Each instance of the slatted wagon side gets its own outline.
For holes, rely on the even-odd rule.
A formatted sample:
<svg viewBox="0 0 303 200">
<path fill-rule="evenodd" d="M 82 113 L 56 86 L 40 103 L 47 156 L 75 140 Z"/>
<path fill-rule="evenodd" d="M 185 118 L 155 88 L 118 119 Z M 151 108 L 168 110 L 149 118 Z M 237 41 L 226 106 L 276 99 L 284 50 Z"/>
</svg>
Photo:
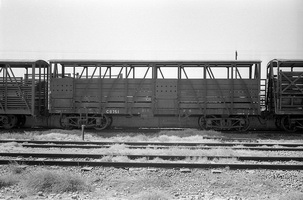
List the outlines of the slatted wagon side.
<svg viewBox="0 0 303 200">
<path fill-rule="evenodd" d="M 41 60 L 37 61 L 22 61 L 13 60 L 9 61 L 0 61 L 0 127 L 8 129 L 18 126 L 23 126 L 25 122 L 27 116 L 39 117 L 40 116 L 46 116 L 48 111 L 48 70 L 49 66 L 47 62 Z"/>
<path fill-rule="evenodd" d="M 114 116 L 124 116 L 129 117 L 138 116 L 142 118 L 154 118 L 160 116 L 183 118 L 194 116 L 199 118 L 198 124 L 204 129 L 246 129 L 249 124 L 248 116 L 260 115 L 260 61 L 96 61 L 50 60 L 52 72 L 50 102 L 50 112 L 60 114 L 60 122 L 63 127 L 78 127 L 82 124 L 99 129 L 104 129 L 110 125 Z"/>
<path fill-rule="evenodd" d="M 280 129 L 281 128 L 287 131 L 295 131 L 303 128 L 303 60 L 282 60 L 276 59 L 269 62 L 267 68 L 268 89 L 267 92 L 267 111 L 275 116 L 276 124 Z"/>
</svg>

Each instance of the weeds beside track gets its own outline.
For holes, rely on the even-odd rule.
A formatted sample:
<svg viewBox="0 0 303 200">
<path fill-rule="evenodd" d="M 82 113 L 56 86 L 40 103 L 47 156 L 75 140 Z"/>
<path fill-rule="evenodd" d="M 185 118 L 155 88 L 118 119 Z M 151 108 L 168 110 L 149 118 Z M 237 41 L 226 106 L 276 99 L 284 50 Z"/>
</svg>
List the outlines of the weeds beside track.
<svg viewBox="0 0 303 200">
<path fill-rule="evenodd" d="M 11 157 L 7 159 L 0 160 L 0 164 L 7 164 L 14 162 L 32 165 L 53 165 L 76 166 L 103 166 L 126 167 L 143 167 L 180 168 L 223 168 L 227 167 L 231 169 L 272 169 L 303 170 L 303 164 L 301 164 L 303 157 L 297 156 L 258 156 L 232 155 L 228 156 L 212 155 L 176 155 L 148 154 L 146 153 L 141 155 L 137 154 L 124 153 L 88 154 L 66 153 L 49 153 L 37 152 L 33 153 L 17 152 L 4 152 L 0 154 L 1 157 Z M 295 143 L 282 143 L 278 144 L 266 143 L 220 143 L 216 142 L 212 143 L 193 143 L 153 142 L 95 142 L 73 141 L 38 141 L 16 140 L 1 140 L 0 142 L 11 142 L 20 143 L 21 146 L 29 148 L 35 147 L 44 148 L 56 147 L 59 148 L 86 148 L 89 146 L 94 146 L 94 148 L 108 148 L 112 145 L 119 145 L 123 144 L 127 148 L 165 148 L 189 148 L 189 151 L 198 148 L 202 148 L 214 149 L 220 147 L 234 149 L 236 148 L 244 150 L 255 148 L 277 151 L 278 148 L 291 149 L 294 151 L 302 150 L 303 144 Z M 99 161 L 106 157 L 124 157 L 122 162 L 111 159 Z M 281 145 L 285 147 L 276 147 Z M 257 161 L 252 164 L 251 161 Z M 30 142 L 35 144 L 27 144 Z M 220 162 L 212 162 L 220 160 Z M 270 147 L 263 147 L 265 145 Z M 18 157 L 16 160 L 14 157 Z M 158 161 L 160 158 L 161 162 Z"/>
</svg>

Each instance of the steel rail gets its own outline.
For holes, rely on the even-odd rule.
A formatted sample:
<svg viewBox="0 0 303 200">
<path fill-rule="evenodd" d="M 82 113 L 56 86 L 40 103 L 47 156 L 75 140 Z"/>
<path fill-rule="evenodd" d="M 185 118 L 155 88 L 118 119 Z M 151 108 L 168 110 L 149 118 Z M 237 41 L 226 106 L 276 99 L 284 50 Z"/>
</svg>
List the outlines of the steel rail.
<svg viewBox="0 0 303 200">
<path fill-rule="evenodd" d="M 65 145 L 57 144 L 59 145 L 53 144 L 22 144 L 23 147 L 34 148 L 81 148 L 85 149 L 98 148 L 109 148 L 113 145 Z M 269 151 L 303 151 L 303 147 L 253 147 L 228 147 L 229 149 L 238 150 L 250 150 Z M 130 146 L 126 145 L 125 148 L 134 149 L 148 149 L 146 148 L 153 149 L 168 149 L 174 147 L 172 146 Z M 199 146 L 193 147 L 195 146 L 190 147 L 186 146 L 177 146 L 178 148 L 197 149 L 204 149 L 206 150 L 215 148 L 215 146 L 212 147 L 208 146 Z"/>
<path fill-rule="evenodd" d="M 188 158 L 193 159 L 203 158 L 207 158 L 208 160 L 219 159 L 228 159 L 235 158 L 238 160 L 245 161 L 249 160 L 260 161 L 303 161 L 303 157 L 295 156 L 296 157 L 291 157 L 269 156 L 221 156 L 199 155 L 190 155 L 186 156 L 180 155 L 132 155 L 124 154 L 126 155 L 118 154 L 83 154 L 61 153 L 18 153 L 0 152 L 0 156 L 19 157 L 45 158 L 90 158 L 99 159 L 106 156 L 114 156 L 112 157 L 121 156 L 125 156 L 131 159 L 147 158 L 150 160 L 157 158 L 159 158 L 165 160 L 184 160 Z"/>
<path fill-rule="evenodd" d="M 246 138 L 236 138 L 220 137 L 206 136 L 202 136 L 204 140 L 205 139 L 210 139 L 222 141 L 240 141 L 253 142 L 257 142 L 258 139 Z"/>
<path fill-rule="evenodd" d="M 48 165 L 71 166 L 91 166 L 116 167 L 120 168 L 139 167 L 171 168 L 218 168 L 241 169 L 260 169 L 283 170 L 303 170 L 303 165 L 298 165 L 276 164 L 247 164 L 235 163 L 237 164 L 229 163 L 172 163 L 165 163 L 143 162 L 106 162 L 84 161 L 72 161 L 42 160 L 44 161 L 38 160 L 34 160 L 12 159 L 0 159 L 0 165 L 16 163 L 18 164 L 33 165 Z"/>
<path fill-rule="evenodd" d="M 273 146 L 296 147 L 303 146 L 303 143 L 248 143 L 232 142 L 228 143 L 220 142 L 203 142 L 199 143 L 191 142 L 121 142 L 107 141 L 109 142 L 101 141 L 66 141 L 46 140 L 0 140 L 0 143 L 6 143 L 11 142 L 24 143 L 45 144 L 49 143 L 56 144 L 72 144 L 87 145 L 91 144 L 91 145 L 95 144 L 96 145 L 109 145 L 120 144 L 136 146 L 150 145 L 179 146 L 241 146 L 253 147 L 260 146 Z"/>
</svg>

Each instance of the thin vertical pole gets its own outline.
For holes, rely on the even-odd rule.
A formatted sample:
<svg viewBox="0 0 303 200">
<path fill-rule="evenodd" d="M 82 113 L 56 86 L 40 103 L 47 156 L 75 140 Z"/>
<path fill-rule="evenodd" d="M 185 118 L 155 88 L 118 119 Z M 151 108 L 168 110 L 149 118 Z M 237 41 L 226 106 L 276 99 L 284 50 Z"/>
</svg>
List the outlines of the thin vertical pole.
<svg viewBox="0 0 303 200">
<path fill-rule="evenodd" d="M 82 135 L 82 139 L 84 142 L 84 131 L 85 125 L 81 125 Z"/>
</svg>

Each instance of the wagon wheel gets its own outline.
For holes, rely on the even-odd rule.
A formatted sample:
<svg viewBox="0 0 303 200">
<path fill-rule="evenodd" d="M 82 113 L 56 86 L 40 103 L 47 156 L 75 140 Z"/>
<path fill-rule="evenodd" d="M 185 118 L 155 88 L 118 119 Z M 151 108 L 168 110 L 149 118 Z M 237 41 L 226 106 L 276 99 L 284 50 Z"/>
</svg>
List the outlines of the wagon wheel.
<svg viewBox="0 0 303 200">
<path fill-rule="evenodd" d="M 250 122 L 248 117 L 242 117 L 240 123 L 241 126 L 240 131 L 247 131 L 248 130 L 250 126 Z"/>
<path fill-rule="evenodd" d="M 18 121 L 17 117 L 14 115 L 7 115 L 7 120 L 4 121 L 3 126 L 5 129 L 10 129 L 14 127 L 14 125 L 15 127 Z"/>
<path fill-rule="evenodd" d="M 64 129 L 71 129 L 71 127 L 68 116 L 66 115 L 62 115 L 59 120 L 60 126 Z"/>
<path fill-rule="evenodd" d="M 222 120 L 214 115 L 211 116 L 207 116 L 207 117 L 202 116 L 200 117 L 198 122 L 200 127 L 202 128 L 200 129 L 207 130 L 220 130 L 221 128 L 221 126 L 220 121 Z M 208 122 L 207 121 L 208 118 L 210 121 L 210 123 Z"/>
<path fill-rule="evenodd" d="M 209 130 L 209 128 L 207 126 L 207 121 L 205 116 L 200 116 L 198 120 L 198 123 L 201 129 L 204 130 Z"/>
<path fill-rule="evenodd" d="M 293 132 L 297 131 L 297 129 L 294 123 L 291 123 L 290 117 L 288 116 L 284 116 L 281 120 L 281 126 L 285 131 L 289 132 Z"/>
<path fill-rule="evenodd" d="M 0 115 L 0 127 L 3 127 L 4 124 L 8 123 L 8 117 L 5 115 Z"/>
<path fill-rule="evenodd" d="M 199 127 L 203 130 L 207 129 L 206 128 L 206 120 L 204 116 L 200 116 L 198 120 Z"/>
<path fill-rule="evenodd" d="M 96 126 L 93 128 L 96 130 L 103 130 L 107 128 L 111 123 L 112 121 L 108 116 L 104 115 L 103 114 L 100 118 L 101 122 L 100 120 L 100 124 L 97 125 L 96 123 Z"/>
</svg>

